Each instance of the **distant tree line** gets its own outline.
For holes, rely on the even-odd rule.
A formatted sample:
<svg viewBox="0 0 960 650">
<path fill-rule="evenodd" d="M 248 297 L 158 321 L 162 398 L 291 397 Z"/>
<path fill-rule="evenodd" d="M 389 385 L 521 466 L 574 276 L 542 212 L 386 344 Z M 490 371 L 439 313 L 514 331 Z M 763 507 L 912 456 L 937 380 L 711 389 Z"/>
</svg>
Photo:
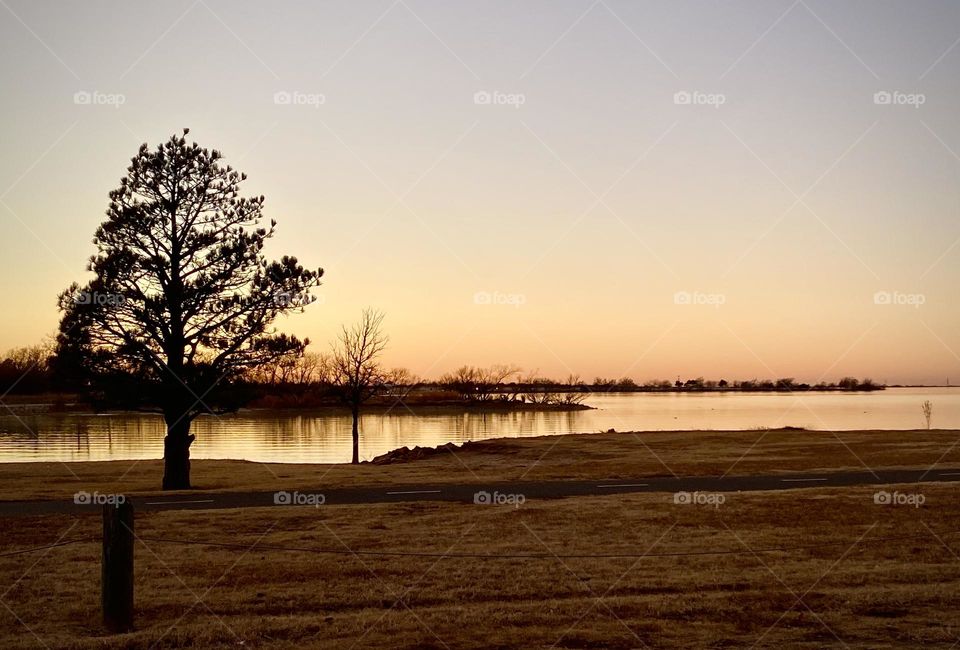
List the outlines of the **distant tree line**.
<svg viewBox="0 0 960 650">
<path fill-rule="evenodd" d="M 0 363 L 0 394 L 36 394 L 50 392 L 57 389 L 53 371 L 51 366 L 52 346 L 40 344 L 37 345 L 15 348 L 6 353 Z"/>
<path fill-rule="evenodd" d="M 576 376 L 571 376 L 562 382 L 538 376 L 536 370 L 525 373 L 520 367 L 506 364 L 495 364 L 487 367 L 464 365 L 452 372 L 442 375 L 433 385 L 456 392 L 463 401 L 490 402 L 513 402 L 560 406 L 581 404 L 586 397 L 586 385 Z"/>
<path fill-rule="evenodd" d="M 791 378 L 738 380 L 706 380 L 702 377 L 680 380 L 649 380 L 641 384 L 627 377 L 617 379 L 597 377 L 590 384 L 573 375 L 561 380 L 540 376 L 537 371 L 526 371 L 513 364 L 494 364 L 489 366 L 464 365 L 433 380 L 422 379 L 405 368 L 385 368 L 378 366 L 371 378 L 372 397 L 409 397 L 415 391 L 424 395 L 432 395 L 439 401 L 455 399 L 466 402 L 514 402 L 536 404 L 579 404 L 592 392 L 718 392 L 867 391 L 882 390 L 884 386 L 868 378 L 845 377 L 836 382 L 803 383 Z M 249 369 L 232 382 L 235 391 L 240 391 L 257 406 L 298 406 L 319 405 L 341 401 L 336 387 L 342 383 L 343 366 L 338 373 L 335 353 L 306 351 L 299 355 L 286 355 Z M 53 345 L 39 344 L 11 349 L 0 360 L 0 393 L 19 394 L 62 393 L 84 393 L 87 385 L 65 367 L 65 360 L 56 358 Z M 131 382 L 136 374 L 118 367 L 118 383 Z"/>
<path fill-rule="evenodd" d="M 683 380 L 678 377 L 675 381 L 663 380 L 650 380 L 640 385 L 630 378 L 610 379 L 597 377 L 589 388 L 596 391 L 621 392 L 720 392 L 727 391 L 750 392 L 836 391 L 867 391 L 881 390 L 886 387 L 868 378 L 860 380 L 853 377 L 845 377 L 837 382 L 820 382 L 813 384 L 798 382 L 793 378 L 739 380 L 730 382 L 725 379 L 715 380 L 706 380 L 702 377 Z"/>
</svg>

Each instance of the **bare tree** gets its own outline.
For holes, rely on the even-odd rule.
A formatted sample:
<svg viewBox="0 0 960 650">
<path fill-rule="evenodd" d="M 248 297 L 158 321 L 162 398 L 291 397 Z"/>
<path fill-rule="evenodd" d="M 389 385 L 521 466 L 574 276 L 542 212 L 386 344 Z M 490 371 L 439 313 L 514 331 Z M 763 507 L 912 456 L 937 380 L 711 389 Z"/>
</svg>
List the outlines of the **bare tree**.
<svg viewBox="0 0 960 650">
<path fill-rule="evenodd" d="M 248 380 L 263 385 L 275 387 L 287 384 L 303 385 L 316 384 L 330 384 L 330 358 L 328 354 L 311 352 L 305 352 L 300 355 L 289 355 L 265 363 L 250 369 L 245 375 Z"/>
<path fill-rule="evenodd" d="M 412 387 L 421 382 L 420 378 L 407 368 L 400 367 L 391 369 L 385 373 L 386 382 L 395 386 Z"/>
<path fill-rule="evenodd" d="M 487 368 L 478 370 L 479 379 L 478 388 L 480 395 L 479 399 L 486 400 L 493 399 L 495 394 L 500 393 L 503 383 L 512 376 L 517 375 L 521 372 L 521 367 L 509 364 L 495 364 Z"/>
<path fill-rule="evenodd" d="M 496 394 L 503 394 L 504 384 L 511 376 L 517 375 L 522 371 L 518 366 L 507 364 L 495 364 L 487 368 L 464 365 L 453 372 L 440 376 L 439 383 L 457 391 L 462 399 L 482 401 L 493 399 Z"/>
<path fill-rule="evenodd" d="M 931 428 L 931 424 L 933 408 L 932 402 L 926 399 L 922 404 L 922 409 L 925 419 L 926 423 L 926 427 L 928 430 Z"/>
<path fill-rule="evenodd" d="M 51 362 L 52 346 L 45 343 L 26 347 L 15 348 L 7 352 L 0 360 L 0 393 L 5 394 L 9 392 L 38 392 L 49 389 L 50 385 L 52 366 Z"/>
<path fill-rule="evenodd" d="M 42 343 L 30 346 L 15 348 L 7 352 L 5 356 L 16 368 L 24 372 L 28 371 L 33 368 L 46 371 L 49 358 L 54 352 L 53 346 L 47 343 Z"/>
<path fill-rule="evenodd" d="M 476 387 L 478 379 L 478 370 L 468 364 L 460 367 L 451 373 L 447 373 L 439 378 L 439 383 L 457 392 L 462 399 L 469 400 L 476 398 Z"/>
<path fill-rule="evenodd" d="M 380 357 L 388 342 L 388 338 L 381 330 L 384 313 L 368 308 L 363 311 L 360 321 L 351 327 L 343 326 L 336 342 L 332 345 L 331 374 L 332 383 L 337 389 L 341 400 L 350 408 L 352 417 L 352 463 L 359 464 L 359 418 L 361 406 L 368 400 L 380 391 L 387 380 L 387 373 L 380 363 Z"/>
<path fill-rule="evenodd" d="M 293 379 L 296 383 L 302 384 L 321 383 L 319 384 L 330 383 L 330 359 L 329 355 L 322 353 L 307 352 L 299 358 L 295 371 Z"/>
</svg>

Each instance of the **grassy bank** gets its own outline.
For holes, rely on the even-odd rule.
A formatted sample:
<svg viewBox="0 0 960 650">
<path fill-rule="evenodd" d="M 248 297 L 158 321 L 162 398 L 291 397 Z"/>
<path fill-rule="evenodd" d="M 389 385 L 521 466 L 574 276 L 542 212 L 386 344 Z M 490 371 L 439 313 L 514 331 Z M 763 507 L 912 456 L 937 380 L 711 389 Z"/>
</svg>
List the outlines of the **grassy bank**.
<svg viewBox="0 0 960 650">
<path fill-rule="evenodd" d="M 960 528 L 960 506 L 955 485 L 903 486 L 926 497 L 921 507 L 875 505 L 871 488 L 855 488 L 733 494 L 719 507 L 674 504 L 668 495 L 636 495 L 529 502 L 519 508 L 436 503 L 300 508 L 280 507 L 238 511 L 141 513 L 137 518 L 136 575 L 137 632 L 115 637 L 104 637 L 99 624 L 99 543 L 90 541 L 27 556 L 0 558 L 5 609 L 0 610 L 0 648 L 292 648 L 393 647 L 419 648 L 854 647 L 952 647 L 960 637 L 956 612 L 960 604 L 960 537 L 945 532 Z M 53 542 L 62 537 L 96 540 L 101 520 L 91 517 L 39 517 L 9 522 L 0 551 Z M 439 557 L 419 558 L 352 554 L 372 550 L 430 551 Z M 239 543 L 237 550 L 159 542 L 157 538 Z M 544 555 L 533 559 L 486 559 L 442 557 L 454 553 Z M 267 549 L 270 545 L 340 550 L 341 556 Z M 648 554 L 637 558 L 558 558 L 554 556 L 607 553 Z"/>
<path fill-rule="evenodd" d="M 861 431 L 831 432 L 772 430 L 767 431 L 614 433 L 499 439 L 471 443 L 412 462 L 386 465 L 319 465 L 260 463 L 218 460 L 193 461 L 193 484 L 199 490 L 263 490 L 397 484 L 462 483 L 521 480 L 574 479 L 627 479 L 654 476 L 716 476 L 724 474 L 765 474 L 781 472 L 894 468 L 960 467 L 960 431 Z M 0 464 L 0 499 L 67 498 L 79 490 L 135 494 L 156 492 L 163 472 L 161 460 L 61 463 L 22 463 Z"/>
</svg>

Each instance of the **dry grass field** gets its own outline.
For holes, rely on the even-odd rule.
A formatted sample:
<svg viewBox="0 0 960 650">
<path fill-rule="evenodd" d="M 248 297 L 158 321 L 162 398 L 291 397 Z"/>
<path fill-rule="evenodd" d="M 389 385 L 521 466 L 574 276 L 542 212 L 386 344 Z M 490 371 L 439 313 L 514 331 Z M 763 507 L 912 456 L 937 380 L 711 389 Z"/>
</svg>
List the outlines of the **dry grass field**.
<svg viewBox="0 0 960 650">
<path fill-rule="evenodd" d="M 675 504 L 671 494 L 642 494 L 529 501 L 519 507 L 424 503 L 137 513 L 136 578 L 137 631 L 107 637 L 99 621 L 99 516 L 38 516 L 5 519 L 0 552 L 0 644 L 2 648 L 497 648 L 956 647 L 960 640 L 960 484 L 927 484 L 886 488 L 925 497 L 922 506 L 875 504 L 873 487 L 829 488 L 726 494 L 721 505 Z M 232 461 L 195 461 L 195 485 L 204 490 L 284 489 L 356 485 L 692 475 L 750 474 L 892 467 L 960 466 L 956 431 L 860 432 L 748 431 L 743 432 L 625 433 L 485 441 L 413 462 L 384 465 L 270 465 Z M 2 498 L 68 498 L 77 490 L 155 492 L 162 468 L 159 462 L 1 465 Z M 27 555 L 1 555 L 62 540 L 81 541 Z M 376 555 L 374 551 L 426 553 L 422 556 Z M 228 548 L 183 542 L 229 543 Z"/>
<path fill-rule="evenodd" d="M 363 506 L 279 507 L 246 510 L 142 513 L 136 519 L 136 632 L 105 637 L 99 622 L 99 517 L 48 517 L 6 520 L 1 552 L 66 539 L 92 540 L 35 554 L 0 558 L 0 647 L 7 648 L 475 648 L 852 647 L 857 648 L 954 647 L 960 640 L 960 534 L 960 503 L 957 485 L 901 485 L 901 491 L 925 495 L 922 507 L 874 504 L 872 487 L 729 494 L 720 506 L 679 505 L 666 493 L 529 502 L 519 507 L 432 503 Z M 237 543 L 238 549 L 160 542 L 159 538 Z M 363 554 L 379 550 L 435 553 L 436 557 L 396 557 Z M 636 558 L 570 558 L 565 555 L 636 554 Z M 276 546 L 341 551 L 335 554 L 275 550 Z M 497 558 L 506 554 L 539 555 L 533 558 Z M 456 554 L 489 555 L 487 559 L 460 557 Z"/>
</svg>

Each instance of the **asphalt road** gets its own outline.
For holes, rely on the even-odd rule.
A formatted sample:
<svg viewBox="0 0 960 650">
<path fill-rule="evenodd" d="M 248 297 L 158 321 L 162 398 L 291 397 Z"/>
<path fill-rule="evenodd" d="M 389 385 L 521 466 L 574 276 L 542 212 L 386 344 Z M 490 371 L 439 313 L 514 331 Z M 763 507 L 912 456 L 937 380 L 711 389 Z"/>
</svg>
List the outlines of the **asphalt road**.
<svg viewBox="0 0 960 650">
<path fill-rule="evenodd" d="M 708 493 L 796 489 L 820 487 L 863 486 L 960 481 L 960 469 L 914 470 L 898 470 L 713 477 L 655 477 L 632 480 L 589 481 L 575 480 L 457 484 L 409 485 L 301 490 L 280 492 L 268 491 L 205 493 L 128 497 L 136 511 L 228 509 L 258 507 L 311 507 L 321 505 L 364 504 L 434 501 L 477 503 L 487 503 L 514 504 L 521 494 L 523 500 L 649 492 L 672 493 Z M 72 500 L 0 501 L 0 517 L 52 514 L 77 514 L 99 512 L 104 496 L 93 493 L 85 504 Z"/>
</svg>

